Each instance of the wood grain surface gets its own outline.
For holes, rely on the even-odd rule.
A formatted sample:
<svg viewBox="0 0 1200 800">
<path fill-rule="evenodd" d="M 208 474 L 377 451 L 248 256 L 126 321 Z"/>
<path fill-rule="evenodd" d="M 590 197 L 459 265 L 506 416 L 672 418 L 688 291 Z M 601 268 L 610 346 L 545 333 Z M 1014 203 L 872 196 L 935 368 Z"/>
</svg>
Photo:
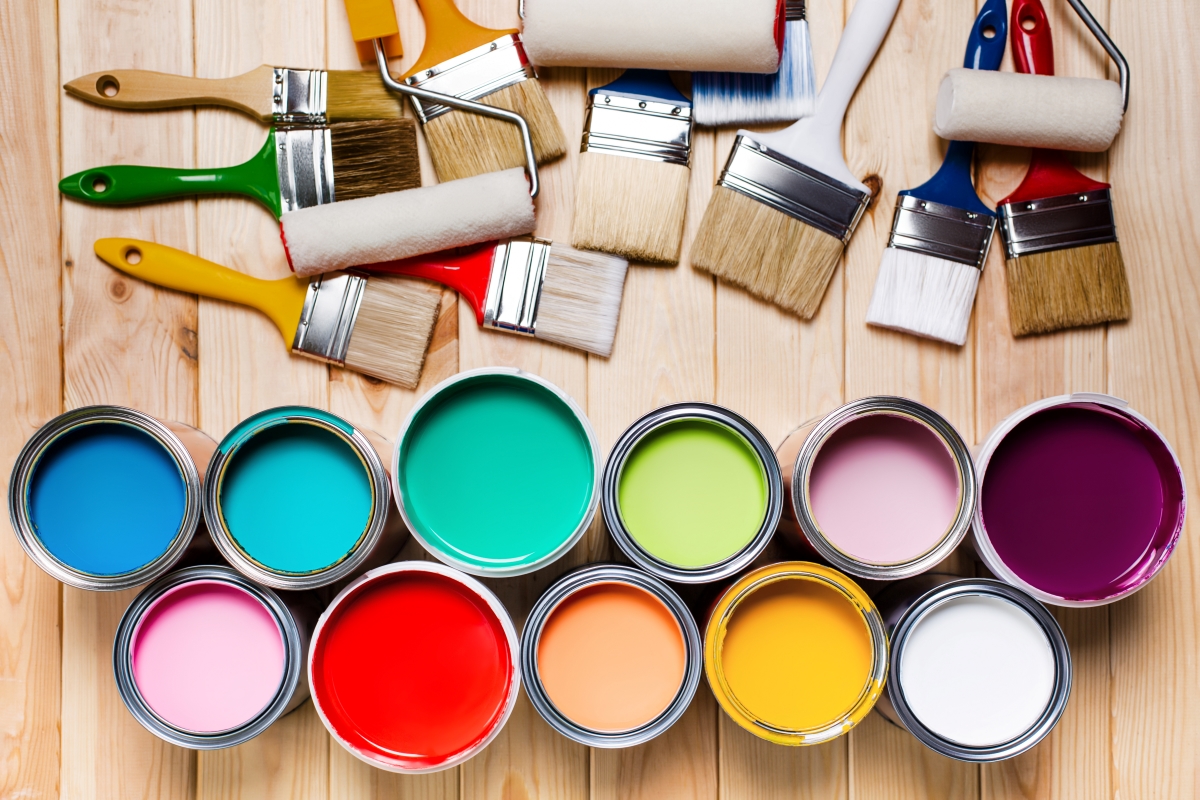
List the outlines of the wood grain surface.
<svg viewBox="0 0 1200 800">
<path fill-rule="evenodd" d="M 7 85 L 0 97 L 0 167 L 8 190 L 0 199 L 0 411 L 8 421 L 0 441 L 8 465 L 32 431 L 63 410 L 96 403 L 122 404 L 197 426 L 217 439 L 251 413 L 285 403 L 326 408 L 391 440 L 418 396 L 461 369 L 505 364 L 537 373 L 563 388 L 587 410 L 605 452 L 637 417 L 667 402 L 716 401 L 748 417 L 774 443 L 806 420 L 862 395 L 888 393 L 919 399 L 944 413 L 971 442 L 1010 412 L 1039 398 L 1083 389 L 1116 393 L 1152 419 L 1173 443 L 1195 493 L 1200 426 L 1200 238 L 1191 195 L 1200 182 L 1200 80 L 1192 66 L 1196 26 L 1187 0 L 1087 0 L 1132 63 L 1132 104 L 1113 150 L 1076 160 L 1087 173 L 1113 183 L 1118 227 L 1134 293 L 1134 316 L 1128 323 L 1014 341 L 1009 331 L 1002 254 L 995 247 L 983 275 L 967 345 L 959 349 L 867 327 L 863 322 L 899 190 L 921 184 L 937 167 L 946 148 L 929 130 L 938 78 L 961 60 L 976 0 L 903 0 L 890 34 L 850 107 L 843 138 L 847 162 L 877 194 L 812 321 L 806 323 L 691 269 L 686 252 L 735 135 L 729 130 L 696 133 L 683 260 L 677 268 L 631 265 L 614 353 L 609 360 L 477 328 L 471 308 L 447 291 L 421 386 L 412 392 L 291 356 L 273 325 L 251 310 L 153 288 L 110 269 L 91 254 L 94 238 L 119 235 L 156 240 L 264 278 L 288 274 L 274 219 L 256 204 L 232 197 L 109 210 L 60 199 L 54 186 L 61 175 L 112 162 L 199 168 L 240 162 L 259 149 L 268 128 L 226 109 L 110 112 L 66 96 L 61 83 L 103 69 L 146 69 L 207 78 L 234 76 L 262 64 L 354 70 L 359 65 L 339 0 L 0 0 L 0 53 Z M 449 800 L 728 798 L 1063 800 L 1196 797 L 1200 708 L 1200 564 L 1192 524 L 1168 568 L 1144 591 L 1111 607 L 1057 610 L 1075 659 L 1075 688 L 1063 722 L 1042 744 L 1013 761 L 981 767 L 944 760 L 875 714 L 841 740 L 797 750 L 765 744 L 728 720 L 703 685 L 682 721 L 649 745 L 622 751 L 589 750 L 553 733 L 523 696 L 505 730 L 486 751 L 457 769 L 426 776 L 397 776 L 370 768 L 331 741 L 309 703 L 245 746 L 201 755 L 163 744 L 136 724 L 117 698 L 111 672 L 111 642 L 117 621 L 134 593 L 89 593 L 61 587 L 28 560 L 11 534 L 0 537 L 0 798 L 273 798 Z M 616 70 L 546 69 L 540 77 L 572 143 L 568 157 L 544 170 L 538 234 L 568 241 L 586 90 L 614 79 Z M 533 576 L 491 582 L 520 625 L 536 597 L 565 569 L 617 555 L 599 521 L 569 555 Z M 1116 77 L 1102 51 L 1063 0 L 1044 0 L 1053 25 L 1058 75 Z M 1025 173 L 1027 150 L 987 146 L 977 153 L 977 188 L 990 205 L 1008 193 Z M 853 0 L 809 0 L 808 9 L 819 78 L 826 72 Z M 419 55 L 425 28 L 414 0 L 396 0 L 406 55 L 392 65 L 399 71 Z M 515 1 L 458 0 L 471 19 L 495 29 L 518 25 Z M 985 574 L 965 549 L 947 559 L 943 571 Z M 429 557 L 411 540 L 400 557 Z M 423 178 L 435 181 L 422 141 Z M 791 555 L 777 542 L 771 557 Z"/>
</svg>

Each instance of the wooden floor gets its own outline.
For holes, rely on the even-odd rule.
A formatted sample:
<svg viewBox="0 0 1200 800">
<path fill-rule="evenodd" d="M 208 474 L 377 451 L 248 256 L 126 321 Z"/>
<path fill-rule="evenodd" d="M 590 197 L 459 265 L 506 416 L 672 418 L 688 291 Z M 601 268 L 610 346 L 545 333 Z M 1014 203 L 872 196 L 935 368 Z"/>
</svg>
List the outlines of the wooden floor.
<svg viewBox="0 0 1200 800">
<path fill-rule="evenodd" d="M 945 413 L 971 442 L 1009 412 L 1039 398 L 1076 390 L 1106 391 L 1125 398 L 1154 421 L 1176 446 L 1195 494 L 1200 424 L 1200 237 L 1189 187 L 1200 186 L 1200 81 L 1195 68 L 1197 24 L 1188 0 L 1087 0 L 1133 64 L 1133 102 L 1112 153 L 1081 159 L 1089 173 L 1114 183 L 1118 222 L 1135 298 L 1131 323 L 1018 341 L 1009 336 L 1002 262 L 995 247 L 982 281 L 969 343 L 957 349 L 869 329 L 863 321 L 898 190 L 924 182 L 940 161 L 942 144 L 929 132 L 936 85 L 943 71 L 960 63 L 976 9 L 973 0 L 904 0 L 890 35 L 850 108 L 844 144 L 853 171 L 879 190 L 813 322 L 803 323 L 690 269 L 631 267 L 614 355 L 608 361 L 477 329 L 472 312 L 447 294 L 423 388 L 465 368 L 516 365 L 557 383 L 585 406 L 605 447 L 637 416 L 665 402 L 699 399 L 729 405 L 778 441 L 798 423 L 858 396 L 887 392 L 919 399 Z M 1193 522 L 1167 570 L 1143 592 L 1112 607 L 1059 612 L 1075 658 L 1075 687 L 1065 718 L 1049 738 L 1024 757 L 982 769 L 938 757 L 874 714 L 847 737 L 816 747 L 793 750 L 756 741 L 721 714 L 705 686 L 680 724 L 650 745 L 623 751 L 590 751 L 551 732 L 523 698 L 503 733 L 484 753 L 454 771 L 404 778 L 368 768 L 331 742 L 309 703 L 241 748 L 199 754 L 162 744 L 133 721 L 114 691 L 110 653 L 115 624 L 134 592 L 90 593 L 61 587 L 28 561 L 11 535 L 0 536 L 0 798 L 388 798 L 525 800 L 529 798 L 1196 798 L 1198 791 L 1200 567 Z M 418 395 L 289 356 L 272 324 L 252 311 L 151 288 L 104 266 L 91 252 L 98 236 L 136 236 L 179 247 L 259 276 L 287 275 L 275 221 L 252 202 L 229 198 L 110 211 L 61 200 L 54 187 L 60 175 L 113 162 L 205 167 L 236 163 L 257 151 L 267 132 L 253 120 L 220 110 L 113 114 L 66 97 L 59 85 L 86 72 L 125 67 L 220 78 L 260 65 L 357 67 L 341 0 L 57 0 L 0 0 L 0 177 L 0 417 L 4 470 L 32 431 L 64 409 L 95 403 L 123 404 L 198 426 L 217 438 L 254 411 L 288 402 L 322 407 L 391 438 Z M 1106 60 L 1063 0 L 1045 0 L 1055 26 L 1058 74 L 1103 76 Z M 543 574 L 493 583 L 519 619 L 556 574 L 573 565 L 610 556 L 613 548 L 599 525 L 568 557 Z M 544 70 L 543 80 L 572 141 L 580 135 L 586 87 L 611 80 L 611 71 Z M 575 156 L 545 170 L 538 231 L 564 241 L 569 236 Z M 690 240 L 734 135 L 704 132 L 696 136 L 688 228 Z M 981 193 L 994 203 L 1023 176 L 1027 151 L 985 147 L 978 170 Z M 828 67 L 850 0 L 809 0 L 819 73 Z M 516 0 L 467 0 L 459 4 L 476 20 L 497 28 L 516 24 Z M 424 33 L 413 0 L 397 0 L 409 63 Z M 959 553 L 950 566 L 969 573 L 979 567 Z"/>
</svg>

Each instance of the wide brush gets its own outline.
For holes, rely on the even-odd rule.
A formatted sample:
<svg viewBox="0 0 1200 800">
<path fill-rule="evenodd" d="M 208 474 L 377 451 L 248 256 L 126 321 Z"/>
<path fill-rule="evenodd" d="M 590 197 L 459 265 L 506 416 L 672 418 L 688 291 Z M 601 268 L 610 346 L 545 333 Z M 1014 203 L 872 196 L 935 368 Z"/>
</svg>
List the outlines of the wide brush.
<svg viewBox="0 0 1200 800">
<path fill-rule="evenodd" d="M 1027 174 L 1017 190 L 999 202 L 998 213 L 1005 243 L 1009 315 L 1013 334 L 1019 336 L 1128 319 L 1131 313 L 1130 289 L 1118 241 L 1110 185 L 1087 177 L 1072 166 L 1064 151 L 1034 149 Z M 1039 0 L 1014 0 L 1010 29 L 1016 66 L 1019 72 L 1054 75 L 1053 44 L 1047 16 Z"/>
<path fill-rule="evenodd" d="M 951 141 L 942 166 L 928 182 L 914 189 L 899 192 L 889 243 L 883 256 L 866 319 L 868 323 L 960 345 L 964 344 L 978 284 L 996 227 L 995 213 L 980 200 L 973 187 L 972 173 L 975 144 L 964 141 Z M 964 62 L 967 69 L 997 70 L 1002 62 L 1007 39 L 1007 13 L 1004 0 L 987 0 L 972 26 Z"/>
<path fill-rule="evenodd" d="M 66 177 L 59 182 L 60 192 L 76 199 L 107 205 L 143 203 L 204 194 L 240 194 L 257 200 L 279 218 L 284 212 L 421 186 L 415 126 L 410 119 L 337 124 L 325 127 L 274 129 L 256 155 L 243 164 L 225 168 L 203 169 L 178 169 L 129 165 L 116 165 L 85 170 Z"/>
<path fill-rule="evenodd" d="M 423 281 L 371 278 L 346 272 L 305 281 L 290 277 L 276 280 L 257 279 L 168 246 L 126 238 L 97 239 L 93 249 L 103 261 L 130 275 L 162 287 L 249 306 L 263 312 L 277 326 L 293 353 L 353 370 L 409 388 L 417 386 L 438 313 L 441 289 Z"/>
<path fill-rule="evenodd" d="M 197 78 L 142 70 L 113 70 L 94 73 L 77 78 L 64 85 L 64 89 L 74 97 L 105 107 L 132 110 L 151 110 L 205 105 L 225 107 L 240 111 L 268 124 L 316 125 L 325 123 L 375 119 L 393 119 L 402 117 L 402 105 L 396 97 L 385 89 L 377 74 L 371 71 L 332 71 L 283 68 L 264 65 L 239 76 L 216 79 Z"/>
<path fill-rule="evenodd" d="M 808 319 L 815 314 L 836 265 L 868 205 L 872 192 L 850 172 L 842 153 L 841 128 L 849 102 L 886 35 L 900 0 L 858 0 L 847 22 L 827 78 L 819 94 L 815 114 L 778 133 L 755 133 L 741 129 L 707 208 L 692 253 L 692 265 Z"/>
</svg>

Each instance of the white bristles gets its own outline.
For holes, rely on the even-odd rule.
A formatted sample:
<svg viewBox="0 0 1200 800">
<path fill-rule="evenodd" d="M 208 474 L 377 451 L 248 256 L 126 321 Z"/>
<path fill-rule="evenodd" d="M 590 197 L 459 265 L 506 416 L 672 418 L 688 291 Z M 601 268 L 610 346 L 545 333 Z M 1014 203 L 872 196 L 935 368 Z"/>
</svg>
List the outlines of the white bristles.
<svg viewBox="0 0 1200 800">
<path fill-rule="evenodd" d="M 816 93 L 810 32 L 806 20 L 793 20 L 786 23 L 784 48 L 779 71 L 768 75 L 745 73 L 695 73 L 693 77 L 693 115 L 697 125 L 705 126 L 745 125 L 797 120 L 813 113 Z"/>
<path fill-rule="evenodd" d="M 981 271 L 973 266 L 889 246 L 884 252 L 866 319 L 869 324 L 901 331 L 958 345 L 964 345 Z"/>
<path fill-rule="evenodd" d="M 613 347 L 628 263 L 625 259 L 602 253 L 579 250 L 555 243 L 551 248 L 538 306 L 535 337 L 606 357 L 610 355 Z"/>
</svg>

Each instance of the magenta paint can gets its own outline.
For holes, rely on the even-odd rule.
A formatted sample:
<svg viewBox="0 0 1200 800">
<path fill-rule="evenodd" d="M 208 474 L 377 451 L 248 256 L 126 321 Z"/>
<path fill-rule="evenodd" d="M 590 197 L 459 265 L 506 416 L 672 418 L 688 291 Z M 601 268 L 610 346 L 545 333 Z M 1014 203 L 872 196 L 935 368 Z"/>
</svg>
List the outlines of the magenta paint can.
<svg viewBox="0 0 1200 800">
<path fill-rule="evenodd" d="M 1113 602 L 1139 590 L 1163 569 L 1179 540 L 1185 519 L 1186 491 L 1181 465 L 1169 443 L 1150 421 L 1116 397 L 1094 393 L 1078 393 L 1041 400 L 1016 411 L 994 428 L 980 447 L 976 460 L 981 500 L 973 522 L 974 543 L 981 558 L 994 574 L 1046 603 L 1061 606 L 1092 606 Z"/>
</svg>

